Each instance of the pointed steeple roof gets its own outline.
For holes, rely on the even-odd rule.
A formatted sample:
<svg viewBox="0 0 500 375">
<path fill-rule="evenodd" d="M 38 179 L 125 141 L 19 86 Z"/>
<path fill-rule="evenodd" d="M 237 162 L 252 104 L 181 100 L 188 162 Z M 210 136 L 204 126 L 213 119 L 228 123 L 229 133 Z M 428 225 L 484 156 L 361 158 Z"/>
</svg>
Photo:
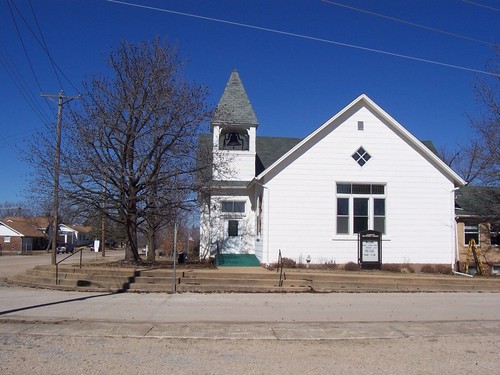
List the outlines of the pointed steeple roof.
<svg viewBox="0 0 500 375">
<path fill-rule="evenodd" d="M 244 88 L 238 73 L 236 69 L 234 69 L 226 85 L 225 89 L 217 107 L 212 123 L 214 123 L 236 126 L 249 126 L 258 127 L 258 121 L 252 106 Z"/>
</svg>

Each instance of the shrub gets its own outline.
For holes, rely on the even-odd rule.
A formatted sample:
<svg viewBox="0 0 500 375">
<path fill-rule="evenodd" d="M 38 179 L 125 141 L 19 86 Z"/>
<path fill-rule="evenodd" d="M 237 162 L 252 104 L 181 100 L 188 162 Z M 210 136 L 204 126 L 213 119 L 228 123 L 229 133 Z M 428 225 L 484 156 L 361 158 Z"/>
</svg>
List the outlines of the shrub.
<svg viewBox="0 0 500 375">
<path fill-rule="evenodd" d="M 435 273 L 433 265 L 427 264 L 426 264 L 421 267 L 421 272 L 424 273 Z"/>
<path fill-rule="evenodd" d="M 344 270 L 349 271 L 359 271 L 361 268 L 359 264 L 353 262 L 349 262 L 344 265 Z"/>
<path fill-rule="evenodd" d="M 415 273 L 415 269 L 413 265 L 410 264 L 408 260 L 404 262 L 401 267 L 401 272 L 404 273 Z"/>
<path fill-rule="evenodd" d="M 328 261 L 324 261 L 321 265 L 321 268 L 332 270 L 337 269 L 338 266 L 335 260 L 326 260 Z"/>
<path fill-rule="evenodd" d="M 382 270 L 385 271 L 398 273 L 402 272 L 402 265 L 400 264 L 383 264 L 382 266 Z"/>
<path fill-rule="evenodd" d="M 452 272 L 451 267 L 447 265 L 441 264 L 434 265 L 426 264 L 421 267 L 421 272 L 425 273 L 442 274 L 452 274 Z"/>
<path fill-rule="evenodd" d="M 283 268 L 297 268 L 297 265 L 295 260 L 288 258 L 283 257 L 282 260 Z"/>
<path fill-rule="evenodd" d="M 452 274 L 451 268 L 449 265 L 437 264 L 439 265 L 435 265 L 435 273 L 442 274 Z"/>
</svg>

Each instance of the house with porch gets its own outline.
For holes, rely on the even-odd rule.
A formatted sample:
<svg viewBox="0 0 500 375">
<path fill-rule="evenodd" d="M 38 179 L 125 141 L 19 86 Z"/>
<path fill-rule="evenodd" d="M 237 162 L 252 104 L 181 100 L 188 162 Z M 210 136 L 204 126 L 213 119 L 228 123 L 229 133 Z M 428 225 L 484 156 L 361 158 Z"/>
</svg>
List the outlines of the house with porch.
<svg viewBox="0 0 500 375">
<path fill-rule="evenodd" d="M 49 222 L 47 218 L 42 218 L 38 217 L 33 218 L 10 216 L 0 221 L 0 249 L 6 253 L 12 253 L 27 254 L 34 250 L 46 249 L 48 242 L 46 231 Z"/>
<path fill-rule="evenodd" d="M 203 194 L 200 221 L 200 256 L 227 254 L 252 254 L 263 264 L 276 263 L 279 255 L 305 263 L 306 258 L 312 263 L 335 262 L 339 264 L 360 261 L 359 234 L 370 229 L 381 235 L 379 260 L 383 263 L 442 264 L 455 268 L 457 257 L 455 215 L 455 191 L 466 183 L 434 153 L 431 145 L 420 141 L 365 94 L 361 94 L 303 139 L 257 136 L 258 121 L 238 73 L 235 69 L 231 74 L 211 123 L 211 133 L 201 137 L 200 142 L 211 148 L 213 164 L 209 193 Z"/>
<path fill-rule="evenodd" d="M 49 243 L 49 236 L 48 238 L 50 220 L 46 217 L 25 217 L 9 216 L 0 221 L 0 249 L 7 252 L 24 253 L 29 253 L 33 250 L 42 250 L 46 249 Z M 82 246 L 91 244 L 93 240 L 90 226 L 69 225 L 60 223 L 58 233 L 58 243 L 63 244 L 70 244 L 74 246 Z"/>
<path fill-rule="evenodd" d="M 83 246 L 90 245 L 95 240 L 91 234 L 92 229 L 90 226 L 72 225 L 62 224 L 62 222 L 59 226 L 58 238 L 58 242 L 70 244 L 74 246 Z"/>
</svg>

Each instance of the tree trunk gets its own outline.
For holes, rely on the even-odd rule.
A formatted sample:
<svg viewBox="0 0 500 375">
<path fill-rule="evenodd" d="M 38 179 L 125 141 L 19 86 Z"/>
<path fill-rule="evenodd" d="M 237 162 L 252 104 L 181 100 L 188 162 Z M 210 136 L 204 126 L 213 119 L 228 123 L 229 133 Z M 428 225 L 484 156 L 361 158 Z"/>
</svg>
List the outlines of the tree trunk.
<svg viewBox="0 0 500 375">
<path fill-rule="evenodd" d="M 125 260 L 131 260 L 140 261 L 141 259 L 138 250 L 137 227 L 137 215 L 133 209 L 134 213 L 133 214 L 131 210 L 128 216 L 127 214 L 125 229 L 126 227 L 127 244 L 125 252 Z"/>
<path fill-rule="evenodd" d="M 153 262 L 155 261 L 156 251 L 156 231 L 152 228 L 148 228 L 148 247 L 147 260 Z"/>
</svg>

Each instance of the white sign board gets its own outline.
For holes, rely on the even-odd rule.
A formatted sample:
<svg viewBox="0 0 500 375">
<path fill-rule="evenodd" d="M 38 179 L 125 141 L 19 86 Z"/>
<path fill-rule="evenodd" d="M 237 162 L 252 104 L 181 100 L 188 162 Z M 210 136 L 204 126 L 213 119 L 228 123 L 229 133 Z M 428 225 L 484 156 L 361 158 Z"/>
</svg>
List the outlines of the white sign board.
<svg viewBox="0 0 500 375">
<path fill-rule="evenodd" d="M 379 260 L 379 256 L 378 241 L 363 241 L 362 244 L 362 258 L 364 262 L 378 262 Z"/>
</svg>

